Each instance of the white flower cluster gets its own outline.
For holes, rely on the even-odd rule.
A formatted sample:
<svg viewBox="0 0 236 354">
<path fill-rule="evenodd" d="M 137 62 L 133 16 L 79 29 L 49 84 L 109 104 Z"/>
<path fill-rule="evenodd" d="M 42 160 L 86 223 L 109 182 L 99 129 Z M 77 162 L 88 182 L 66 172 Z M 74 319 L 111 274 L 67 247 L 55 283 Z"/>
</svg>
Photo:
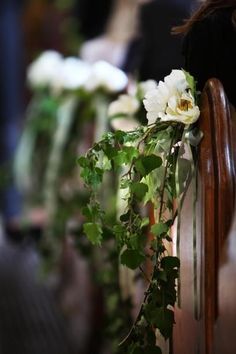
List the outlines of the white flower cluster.
<svg viewBox="0 0 236 354">
<path fill-rule="evenodd" d="M 175 121 L 180 122 L 187 125 L 194 123 L 198 119 L 200 114 L 199 107 L 196 105 L 195 100 L 185 73 L 183 70 L 173 70 L 170 74 L 163 79 L 165 80 L 159 82 L 156 88 L 152 89 L 147 92 L 143 101 L 147 114 L 148 124 L 154 124 L 159 117 L 163 121 Z"/>
<path fill-rule="evenodd" d="M 128 90 L 128 94 L 123 94 L 119 96 L 117 100 L 113 101 L 109 106 L 108 111 L 108 115 L 111 119 L 111 127 L 115 130 L 131 131 L 135 129 L 139 126 L 139 122 L 134 118 L 135 115 L 138 111 L 141 105 L 141 99 L 143 99 L 148 91 L 155 89 L 157 87 L 157 83 L 153 80 L 149 80 L 139 83 L 135 82 L 130 90 Z"/>
<path fill-rule="evenodd" d="M 35 89 L 42 87 L 49 87 L 54 92 L 59 92 L 63 90 L 77 90 L 75 89 L 83 88 L 88 91 L 93 91 L 102 88 L 109 92 L 118 92 L 124 90 L 128 82 L 128 78 L 124 72 L 104 61 L 97 62 L 91 65 L 75 57 L 71 57 L 65 58 L 56 51 L 49 50 L 42 53 L 35 61 L 31 63 L 28 69 L 27 76 L 28 81 L 31 87 Z"/>
</svg>

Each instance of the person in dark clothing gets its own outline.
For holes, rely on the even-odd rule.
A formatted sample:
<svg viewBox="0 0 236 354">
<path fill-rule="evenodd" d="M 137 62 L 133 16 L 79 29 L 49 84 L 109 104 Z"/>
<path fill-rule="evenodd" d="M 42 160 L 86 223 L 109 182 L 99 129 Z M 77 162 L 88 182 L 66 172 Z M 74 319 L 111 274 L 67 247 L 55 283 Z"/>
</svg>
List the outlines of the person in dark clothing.
<svg viewBox="0 0 236 354">
<path fill-rule="evenodd" d="M 79 28 L 80 32 L 84 38 L 84 39 L 88 40 L 100 35 L 104 32 L 111 10 L 115 1 L 113 0 L 108 1 L 106 0 L 95 0 L 97 1 L 89 0 L 77 0 L 75 7 L 75 13 L 79 22 Z"/>
<path fill-rule="evenodd" d="M 0 63 L 0 149 L 1 184 L 0 189 L 0 206 L 2 215 L 5 222 L 9 223 L 18 218 L 21 212 L 21 197 L 15 185 L 13 180 L 11 167 L 20 131 L 21 120 L 23 113 L 23 99 L 22 95 L 23 89 L 23 63 L 22 46 L 23 38 L 21 27 L 21 14 L 23 6 L 23 1 L 15 0 L 4 0 L 0 2 L 0 46 L 1 50 Z M 2 177 L 7 168 L 7 177 L 2 182 Z"/>
<path fill-rule="evenodd" d="M 140 40 L 137 40 L 131 43 L 127 58 L 124 64 L 123 69 L 128 72 L 134 72 L 138 73 L 138 79 L 141 80 L 154 79 L 158 81 L 163 79 L 163 77 L 169 74 L 171 70 L 183 67 L 184 62 L 181 53 L 182 39 L 171 35 L 171 28 L 176 25 L 181 23 L 184 19 L 189 17 L 192 6 L 194 1 L 174 0 L 155 0 L 143 5 L 140 10 Z"/>
<path fill-rule="evenodd" d="M 229 100 L 236 107 L 236 91 L 235 87 L 236 69 L 236 0 L 207 0 L 193 15 L 184 25 L 174 29 L 174 33 L 180 33 L 185 34 L 183 49 L 183 53 L 185 57 L 185 69 L 191 73 L 197 81 L 198 90 L 202 90 L 207 80 L 214 77 L 220 80 L 223 85 Z"/>
</svg>

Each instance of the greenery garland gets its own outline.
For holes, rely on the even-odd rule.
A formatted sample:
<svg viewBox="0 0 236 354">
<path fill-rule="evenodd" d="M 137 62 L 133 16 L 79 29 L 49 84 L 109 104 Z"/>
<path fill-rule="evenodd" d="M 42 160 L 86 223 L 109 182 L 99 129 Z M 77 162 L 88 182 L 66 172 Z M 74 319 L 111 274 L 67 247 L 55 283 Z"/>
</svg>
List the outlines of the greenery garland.
<svg viewBox="0 0 236 354">
<path fill-rule="evenodd" d="M 172 256 L 168 250 L 168 243 L 172 242 L 171 229 L 177 216 L 189 183 L 193 160 L 189 161 L 184 154 L 184 145 L 188 137 L 193 135 L 193 126 L 180 119 L 175 121 L 158 118 L 155 122 L 145 126 L 139 126 L 135 130 L 126 132 L 121 130 L 105 134 L 103 139 L 93 145 L 86 154 L 78 159 L 81 170 L 81 176 L 90 193 L 90 203 L 83 208 L 83 213 L 86 219 L 84 226 L 84 231 L 90 241 L 95 245 L 101 245 L 107 234 L 114 238 L 119 256 L 120 263 L 134 270 L 138 268 L 148 284 L 140 310 L 128 334 L 121 342 L 119 348 L 119 353 L 138 354 L 144 352 L 150 354 L 161 354 L 161 349 L 157 343 L 155 333 L 157 329 L 166 340 L 171 338 L 174 322 L 174 307 L 177 298 L 176 281 L 179 275 L 180 262 L 179 258 Z M 99 197 L 104 176 L 111 171 L 117 172 L 124 169 L 124 165 L 127 171 L 121 178 L 119 188 L 125 190 L 125 210 L 117 222 L 109 222 L 107 211 L 103 210 Z M 183 107 L 184 118 L 189 108 L 194 108 L 186 95 L 178 94 L 179 113 Z M 151 224 L 149 216 L 143 213 L 151 203 L 155 212 L 155 223 Z M 191 84 L 183 89 L 190 94 L 193 89 L 193 78 L 185 73 Z M 152 266 L 151 275 L 146 270 L 146 265 L 151 262 Z M 168 115 L 168 103 L 166 104 L 164 113 Z M 194 122 L 199 115 L 196 109 Z M 147 238 L 148 229 L 152 238 Z M 169 110 L 174 118 L 173 110 Z M 180 203 L 174 203 L 178 199 Z"/>
</svg>

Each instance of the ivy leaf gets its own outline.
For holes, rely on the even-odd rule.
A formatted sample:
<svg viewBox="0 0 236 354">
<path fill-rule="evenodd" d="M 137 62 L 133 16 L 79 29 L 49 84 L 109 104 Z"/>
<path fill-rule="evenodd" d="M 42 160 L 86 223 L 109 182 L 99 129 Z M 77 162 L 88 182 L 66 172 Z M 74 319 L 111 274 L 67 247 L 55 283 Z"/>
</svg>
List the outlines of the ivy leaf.
<svg viewBox="0 0 236 354">
<path fill-rule="evenodd" d="M 144 217 L 141 222 L 140 228 L 142 228 L 149 225 L 150 222 L 149 217 Z"/>
<path fill-rule="evenodd" d="M 117 155 L 113 157 L 113 160 L 116 167 L 122 166 L 123 165 L 127 163 L 127 159 L 125 151 L 118 151 Z"/>
<path fill-rule="evenodd" d="M 129 246 L 133 249 L 137 250 L 140 249 L 140 250 L 143 249 L 143 248 L 145 244 L 146 239 L 146 235 L 144 234 L 135 234 L 131 236 L 130 237 L 129 242 Z"/>
<path fill-rule="evenodd" d="M 114 136 L 117 142 L 121 144 L 123 144 L 125 138 L 127 134 L 126 132 L 119 130 L 117 130 L 114 134 Z"/>
<path fill-rule="evenodd" d="M 137 171 L 142 175 L 140 176 L 145 176 L 149 174 L 150 172 L 159 167 L 162 165 L 162 160 L 160 157 L 153 154 L 145 156 L 141 156 L 135 163 L 135 167 Z"/>
<path fill-rule="evenodd" d="M 95 188 L 102 182 L 103 176 L 103 170 L 97 167 L 92 169 L 85 167 L 81 173 L 81 176 L 84 180 L 86 184 L 90 185 Z"/>
<path fill-rule="evenodd" d="M 82 209 L 82 213 L 87 219 L 87 220 L 91 221 L 97 218 L 102 212 L 99 205 L 98 204 L 92 205 L 88 204 L 87 206 Z"/>
<path fill-rule="evenodd" d="M 84 168 L 84 167 L 88 167 L 89 165 L 89 161 L 86 157 L 82 156 L 78 158 L 77 161 L 80 166 Z"/>
<path fill-rule="evenodd" d="M 86 235 L 91 242 L 92 244 L 96 245 L 100 245 L 102 240 L 102 229 L 100 225 L 101 224 L 95 223 L 85 223 L 83 226 L 84 231 Z"/>
<path fill-rule="evenodd" d="M 174 269 L 175 268 L 179 268 L 180 266 L 180 261 L 178 257 L 171 256 L 167 256 L 163 258 L 161 262 L 161 267 L 167 271 L 167 272 Z"/>
<path fill-rule="evenodd" d="M 161 236 L 162 234 L 166 234 L 169 229 L 169 228 L 165 223 L 159 222 L 161 223 L 155 224 L 151 227 L 151 233 L 155 236 Z"/>
<path fill-rule="evenodd" d="M 139 153 L 139 152 L 136 147 L 130 146 L 125 146 L 124 145 L 123 150 L 126 154 L 126 158 L 128 164 L 129 163 L 135 158 L 138 157 Z"/>
<path fill-rule="evenodd" d="M 131 269 L 135 269 L 145 260 L 145 256 L 141 254 L 136 250 L 126 249 L 121 255 L 121 263 Z"/>
<path fill-rule="evenodd" d="M 138 201 L 142 201 L 144 197 L 148 190 L 148 186 L 146 184 L 137 182 L 131 185 L 131 190 L 134 194 Z"/>
<path fill-rule="evenodd" d="M 111 160 L 112 159 L 117 155 L 118 151 L 117 149 L 112 146 L 108 145 L 106 145 L 103 149 L 103 150 L 105 154 L 108 158 L 109 159 Z"/>
<path fill-rule="evenodd" d="M 174 313 L 172 310 L 161 308 L 159 308 L 155 311 L 157 311 L 157 317 L 156 322 L 155 324 L 160 331 L 161 333 L 164 337 L 166 339 L 170 337 L 172 333 L 173 325 L 175 323 L 174 318 Z"/>
<path fill-rule="evenodd" d="M 167 282 L 168 278 L 167 280 L 167 275 L 165 271 L 158 271 L 156 275 L 157 279 L 159 279 L 165 282 Z"/>
<path fill-rule="evenodd" d="M 190 89 L 191 89 L 192 93 L 195 93 L 196 89 L 196 83 L 193 76 L 188 73 L 187 71 L 183 70 L 182 70 L 184 73 Z"/>
<path fill-rule="evenodd" d="M 159 329 L 161 333 L 164 337 L 166 339 L 170 337 L 172 333 L 172 330 L 174 322 L 174 313 L 173 311 L 166 308 L 160 307 L 155 307 L 153 303 L 149 304 L 145 307 L 145 316 L 148 322 L 151 322 L 155 327 Z"/>
</svg>

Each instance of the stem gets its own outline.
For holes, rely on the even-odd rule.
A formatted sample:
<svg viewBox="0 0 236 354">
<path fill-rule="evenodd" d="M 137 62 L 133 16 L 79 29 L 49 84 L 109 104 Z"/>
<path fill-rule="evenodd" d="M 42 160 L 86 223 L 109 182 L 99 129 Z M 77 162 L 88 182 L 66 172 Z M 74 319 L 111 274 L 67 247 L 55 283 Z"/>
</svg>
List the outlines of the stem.
<svg viewBox="0 0 236 354">
<path fill-rule="evenodd" d="M 171 154 L 171 151 L 173 147 L 175 138 L 176 138 L 176 133 L 178 128 L 178 124 L 175 128 L 174 134 L 173 134 L 170 145 L 167 157 L 167 161 L 164 172 L 163 183 L 161 191 L 160 204 L 159 214 L 158 221 L 160 222 L 163 210 L 164 200 L 164 195 L 166 184 L 166 178 L 169 165 L 169 158 Z"/>
</svg>

